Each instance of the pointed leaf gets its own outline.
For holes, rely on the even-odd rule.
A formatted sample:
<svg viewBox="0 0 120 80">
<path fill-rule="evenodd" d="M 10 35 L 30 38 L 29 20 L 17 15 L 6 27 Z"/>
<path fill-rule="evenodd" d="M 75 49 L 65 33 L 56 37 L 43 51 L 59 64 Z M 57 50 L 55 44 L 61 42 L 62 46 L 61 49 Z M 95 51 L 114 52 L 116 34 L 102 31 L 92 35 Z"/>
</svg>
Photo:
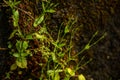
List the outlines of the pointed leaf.
<svg viewBox="0 0 120 80">
<path fill-rule="evenodd" d="M 45 10 L 45 6 L 43 1 L 42 3 L 42 8 L 44 12 Z"/>
<path fill-rule="evenodd" d="M 12 33 L 10 35 L 9 39 L 13 38 L 15 33 L 18 31 L 16 30 L 12 31 Z"/>
<path fill-rule="evenodd" d="M 64 32 L 65 34 L 69 32 L 68 26 L 66 26 Z"/>
<path fill-rule="evenodd" d="M 35 19 L 33 26 L 36 27 L 44 20 L 44 16 L 45 16 L 43 13 L 42 15 Z"/>
<path fill-rule="evenodd" d="M 88 44 L 85 46 L 85 50 L 88 50 L 91 46 Z"/>
<path fill-rule="evenodd" d="M 24 41 L 22 46 L 24 51 L 25 50 L 28 48 L 28 42 L 26 41 Z"/>
<path fill-rule="evenodd" d="M 84 76 L 81 74 L 78 76 L 78 80 L 86 80 Z"/>
<path fill-rule="evenodd" d="M 22 41 L 17 40 L 16 45 L 16 49 L 17 47 L 18 52 L 21 52 L 22 45 Z"/>
</svg>

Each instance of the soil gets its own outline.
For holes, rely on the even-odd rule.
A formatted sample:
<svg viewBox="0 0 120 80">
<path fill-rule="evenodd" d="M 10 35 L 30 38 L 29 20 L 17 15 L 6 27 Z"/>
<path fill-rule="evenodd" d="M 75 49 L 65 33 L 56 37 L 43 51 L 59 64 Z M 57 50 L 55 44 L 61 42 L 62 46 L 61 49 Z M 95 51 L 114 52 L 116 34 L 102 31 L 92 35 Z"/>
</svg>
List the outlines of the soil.
<svg viewBox="0 0 120 80">
<path fill-rule="evenodd" d="M 86 78 L 88 80 L 120 80 L 120 58 L 119 60 L 120 54 L 120 1 L 118 0 L 111 0 L 107 1 L 97 0 L 80 0 L 82 1 L 76 0 L 53 0 L 54 3 L 59 3 L 58 7 L 56 9 L 56 13 L 52 15 L 51 15 L 53 23 L 51 23 L 52 25 L 50 26 L 53 26 L 57 24 L 59 24 L 63 21 L 65 21 L 70 17 L 74 18 L 78 17 L 78 21 L 76 24 L 76 26 L 82 26 L 78 32 L 75 36 L 75 45 L 76 45 L 75 49 L 78 53 L 81 50 L 90 39 L 93 34 L 98 30 L 99 32 L 99 34 L 94 41 L 98 39 L 105 31 L 107 34 L 104 39 L 103 39 L 97 44 L 90 49 L 82 53 L 86 57 L 86 59 L 85 61 L 89 59 L 92 59 L 92 61 L 81 69 L 79 72 L 83 74 Z M 10 27 L 10 22 L 9 24 L 10 17 L 9 13 L 6 13 L 6 12 L 8 8 L 0 6 L 0 48 L 7 48 L 7 43 L 9 35 L 12 30 Z M 9 51 L 4 49 L 0 49 L 0 78 L 1 80 L 5 80 L 5 76 L 7 71 L 8 73 L 11 64 L 12 64 L 14 60 L 13 59 L 9 54 Z M 35 71 L 40 70 L 40 67 L 36 66 L 34 62 L 35 60 L 42 61 L 39 57 L 42 55 L 35 55 L 29 63 L 29 64 L 33 66 L 30 66 L 28 71 L 26 70 L 25 70 L 23 75 L 19 75 L 15 80 L 27 80 L 29 76 L 31 77 L 32 75 L 33 79 L 33 80 L 37 80 L 37 78 L 39 75 L 40 74 Z M 13 74 L 11 79 L 13 80 L 18 74 L 16 70 L 15 74 Z M 21 4 L 22 7 L 26 9 L 27 9 L 25 5 L 26 4 Z M 33 62 L 33 64 L 30 63 L 32 60 Z M 28 3 L 27 6 L 30 6 Z M 22 17 L 21 20 L 23 20 Z M 33 73 L 33 74 L 31 73 L 32 71 Z M 25 24 L 20 24 L 23 25 Z"/>
</svg>

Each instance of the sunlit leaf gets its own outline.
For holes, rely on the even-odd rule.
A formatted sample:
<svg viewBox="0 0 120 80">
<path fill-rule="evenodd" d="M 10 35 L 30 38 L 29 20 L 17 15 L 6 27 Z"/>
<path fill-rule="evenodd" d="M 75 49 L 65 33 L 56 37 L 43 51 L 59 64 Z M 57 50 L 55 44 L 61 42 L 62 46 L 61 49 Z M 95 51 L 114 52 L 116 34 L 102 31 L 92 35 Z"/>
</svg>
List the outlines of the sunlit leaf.
<svg viewBox="0 0 120 80">
<path fill-rule="evenodd" d="M 91 47 L 88 43 L 86 46 L 85 46 L 86 51 L 87 50 Z"/>
<path fill-rule="evenodd" d="M 13 56 L 16 57 L 20 57 L 20 53 L 13 53 Z"/>
<path fill-rule="evenodd" d="M 78 80 L 86 80 L 84 76 L 84 75 L 81 74 L 78 76 Z"/>
<path fill-rule="evenodd" d="M 37 33 L 34 33 L 34 35 L 35 35 L 37 39 L 44 40 L 46 39 L 46 36 L 45 35 L 41 35 Z"/>
<path fill-rule="evenodd" d="M 27 68 L 27 61 L 25 57 L 21 57 L 17 59 L 16 62 L 17 66 L 21 68 Z"/>
<path fill-rule="evenodd" d="M 66 26 L 64 32 L 65 34 L 69 32 L 69 30 L 68 26 Z"/>
<path fill-rule="evenodd" d="M 40 15 L 38 18 L 36 18 L 33 24 L 34 27 L 37 27 L 40 23 L 41 25 L 41 23 L 44 19 L 45 14 Z"/>
<path fill-rule="evenodd" d="M 60 80 L 60 76 L 59 73 L 56 73 L 54 78 L 52 79 L 56 80 Z"/>
<path fill-rule="evenodd" d="M 75 71 L 70 68 L 66 68 L 67 73 L 68 73 L 72 76 L 76 75 L 75 74 Z"/>
</svg>

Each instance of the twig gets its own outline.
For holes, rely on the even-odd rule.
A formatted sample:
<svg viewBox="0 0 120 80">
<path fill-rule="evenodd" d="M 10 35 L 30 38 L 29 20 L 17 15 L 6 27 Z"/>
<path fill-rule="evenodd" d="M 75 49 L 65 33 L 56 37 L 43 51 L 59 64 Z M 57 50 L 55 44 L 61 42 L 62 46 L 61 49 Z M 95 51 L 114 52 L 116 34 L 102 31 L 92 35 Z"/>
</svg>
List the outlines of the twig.
<svg viewBox="0 0 120 80">
<path fill-rule="evenodd" d="M 7 50 L 9 48 L 0 48 L 0 52 L 2 50 Z"/>
<path fill-rule="evenodd" d="M 28 12 L 20 8 L 16 7 L 15 8 L 17 9 L 22 12 L 23 12 L 29 16 L 30 18 L 34 20 L 34 17 L 30 15 L 30 12 Z"/>
</svg>

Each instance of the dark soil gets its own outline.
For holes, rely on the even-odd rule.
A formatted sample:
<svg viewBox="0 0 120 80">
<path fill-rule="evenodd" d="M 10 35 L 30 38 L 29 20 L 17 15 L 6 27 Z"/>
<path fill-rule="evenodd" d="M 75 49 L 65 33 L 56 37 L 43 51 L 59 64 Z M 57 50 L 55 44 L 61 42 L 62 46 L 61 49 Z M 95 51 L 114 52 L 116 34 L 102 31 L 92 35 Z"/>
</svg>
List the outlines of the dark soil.
<svg viewBox="0 0 120 80">
<path fill-rule="evenodd" d="M 7 43 L 10 32 L 10 27 L 9 26 L 7 14 L 5 13 L 6 9 L 0 6 L 0 74 L 1 76 L 5 74 L 2 73 L 5 73 L 8 67 L 6 64 L 8 63 L 8 58 L 10 57 L 8 51 L 6 50 L 7 46 Z"/>
<path fill-rule="evenodd" d="M 107 32 L 107 36 L 97 44 L 87 51 L 84 52 L 83 55 L 86 56 L 86 59 L 91 59 L 92 57 L 92 61 L 79 71 L 86 77 L 87 80 L 120 80 L 120 58 L 119 60 L 120 54 L 120 1 L 118 0 L 111 0 L 107 1 L 97 0 L 80 0 L 82 1 L 76 0 L 53 0 L 54 3 L 59 3 L 58 7 L 55 9 L 57 10 L 55 14 L 51 15 L 53 22 L 52 24 L 54 25 L 59 24 L 63 21 L 66 21 L 69 17 L 73 17 L 73 19 L 76 17 L 78 17 L 78 21 L 76 24 L 76 26 L 84 25 L 83 26 L 78 32 L 78 34 L 76 34 L 75 39 L 76 51 L 80 51 L 90 39 L 93 34 L 98 30 L 99 31 L 99 35 L 96 38 L 101 36 L 104 32 Z M 0 6 L 0 52 L 0 78 L 1 80 L 5 80 L 5 76 L 7 71 L 8 73 L 10 65 L 14 62 L 13 61 L 10 56 L 8 50 L 1 48 L 6 48 L 9 35 L 9 34 L 11 31 L 10 27 L 9 26 L 10 23 L 8 23 L 10 18 L 8 17 L 10 17 L 8 13 L 6 13 L 7 9 L 6 7 L 2 7 Z M 31 66 L 29 71 L 26 70 L 24 74 L 19 76 L 20 77 L 16 80 L 27 80 L 28 78 L 24 76 L 30 75 L 29 76 L 35 77 L 34 79 L 36 80 L 36 77 L 40 75 L 35 71 L 40 70 L 40 67 L 37 67 L 34 62 L 34 60 L 38 59 L 40 61 L 38 57 L 42 55 L 37 55 L 33 57 L 31 61 L 33 60 L 33 64 L 28 63 L 33 66 Z M 13 80 L 15 76 L 16 78 L 16 74 L 13 74 L 12 76 Z M 32 70 L 35 73 L 31 74 Z M 22 6 L 26 8 L 25 4 L 24 6 L 23 4 Z M 29 4 L 26 5 L 29 6 Z"/>
</svg>

